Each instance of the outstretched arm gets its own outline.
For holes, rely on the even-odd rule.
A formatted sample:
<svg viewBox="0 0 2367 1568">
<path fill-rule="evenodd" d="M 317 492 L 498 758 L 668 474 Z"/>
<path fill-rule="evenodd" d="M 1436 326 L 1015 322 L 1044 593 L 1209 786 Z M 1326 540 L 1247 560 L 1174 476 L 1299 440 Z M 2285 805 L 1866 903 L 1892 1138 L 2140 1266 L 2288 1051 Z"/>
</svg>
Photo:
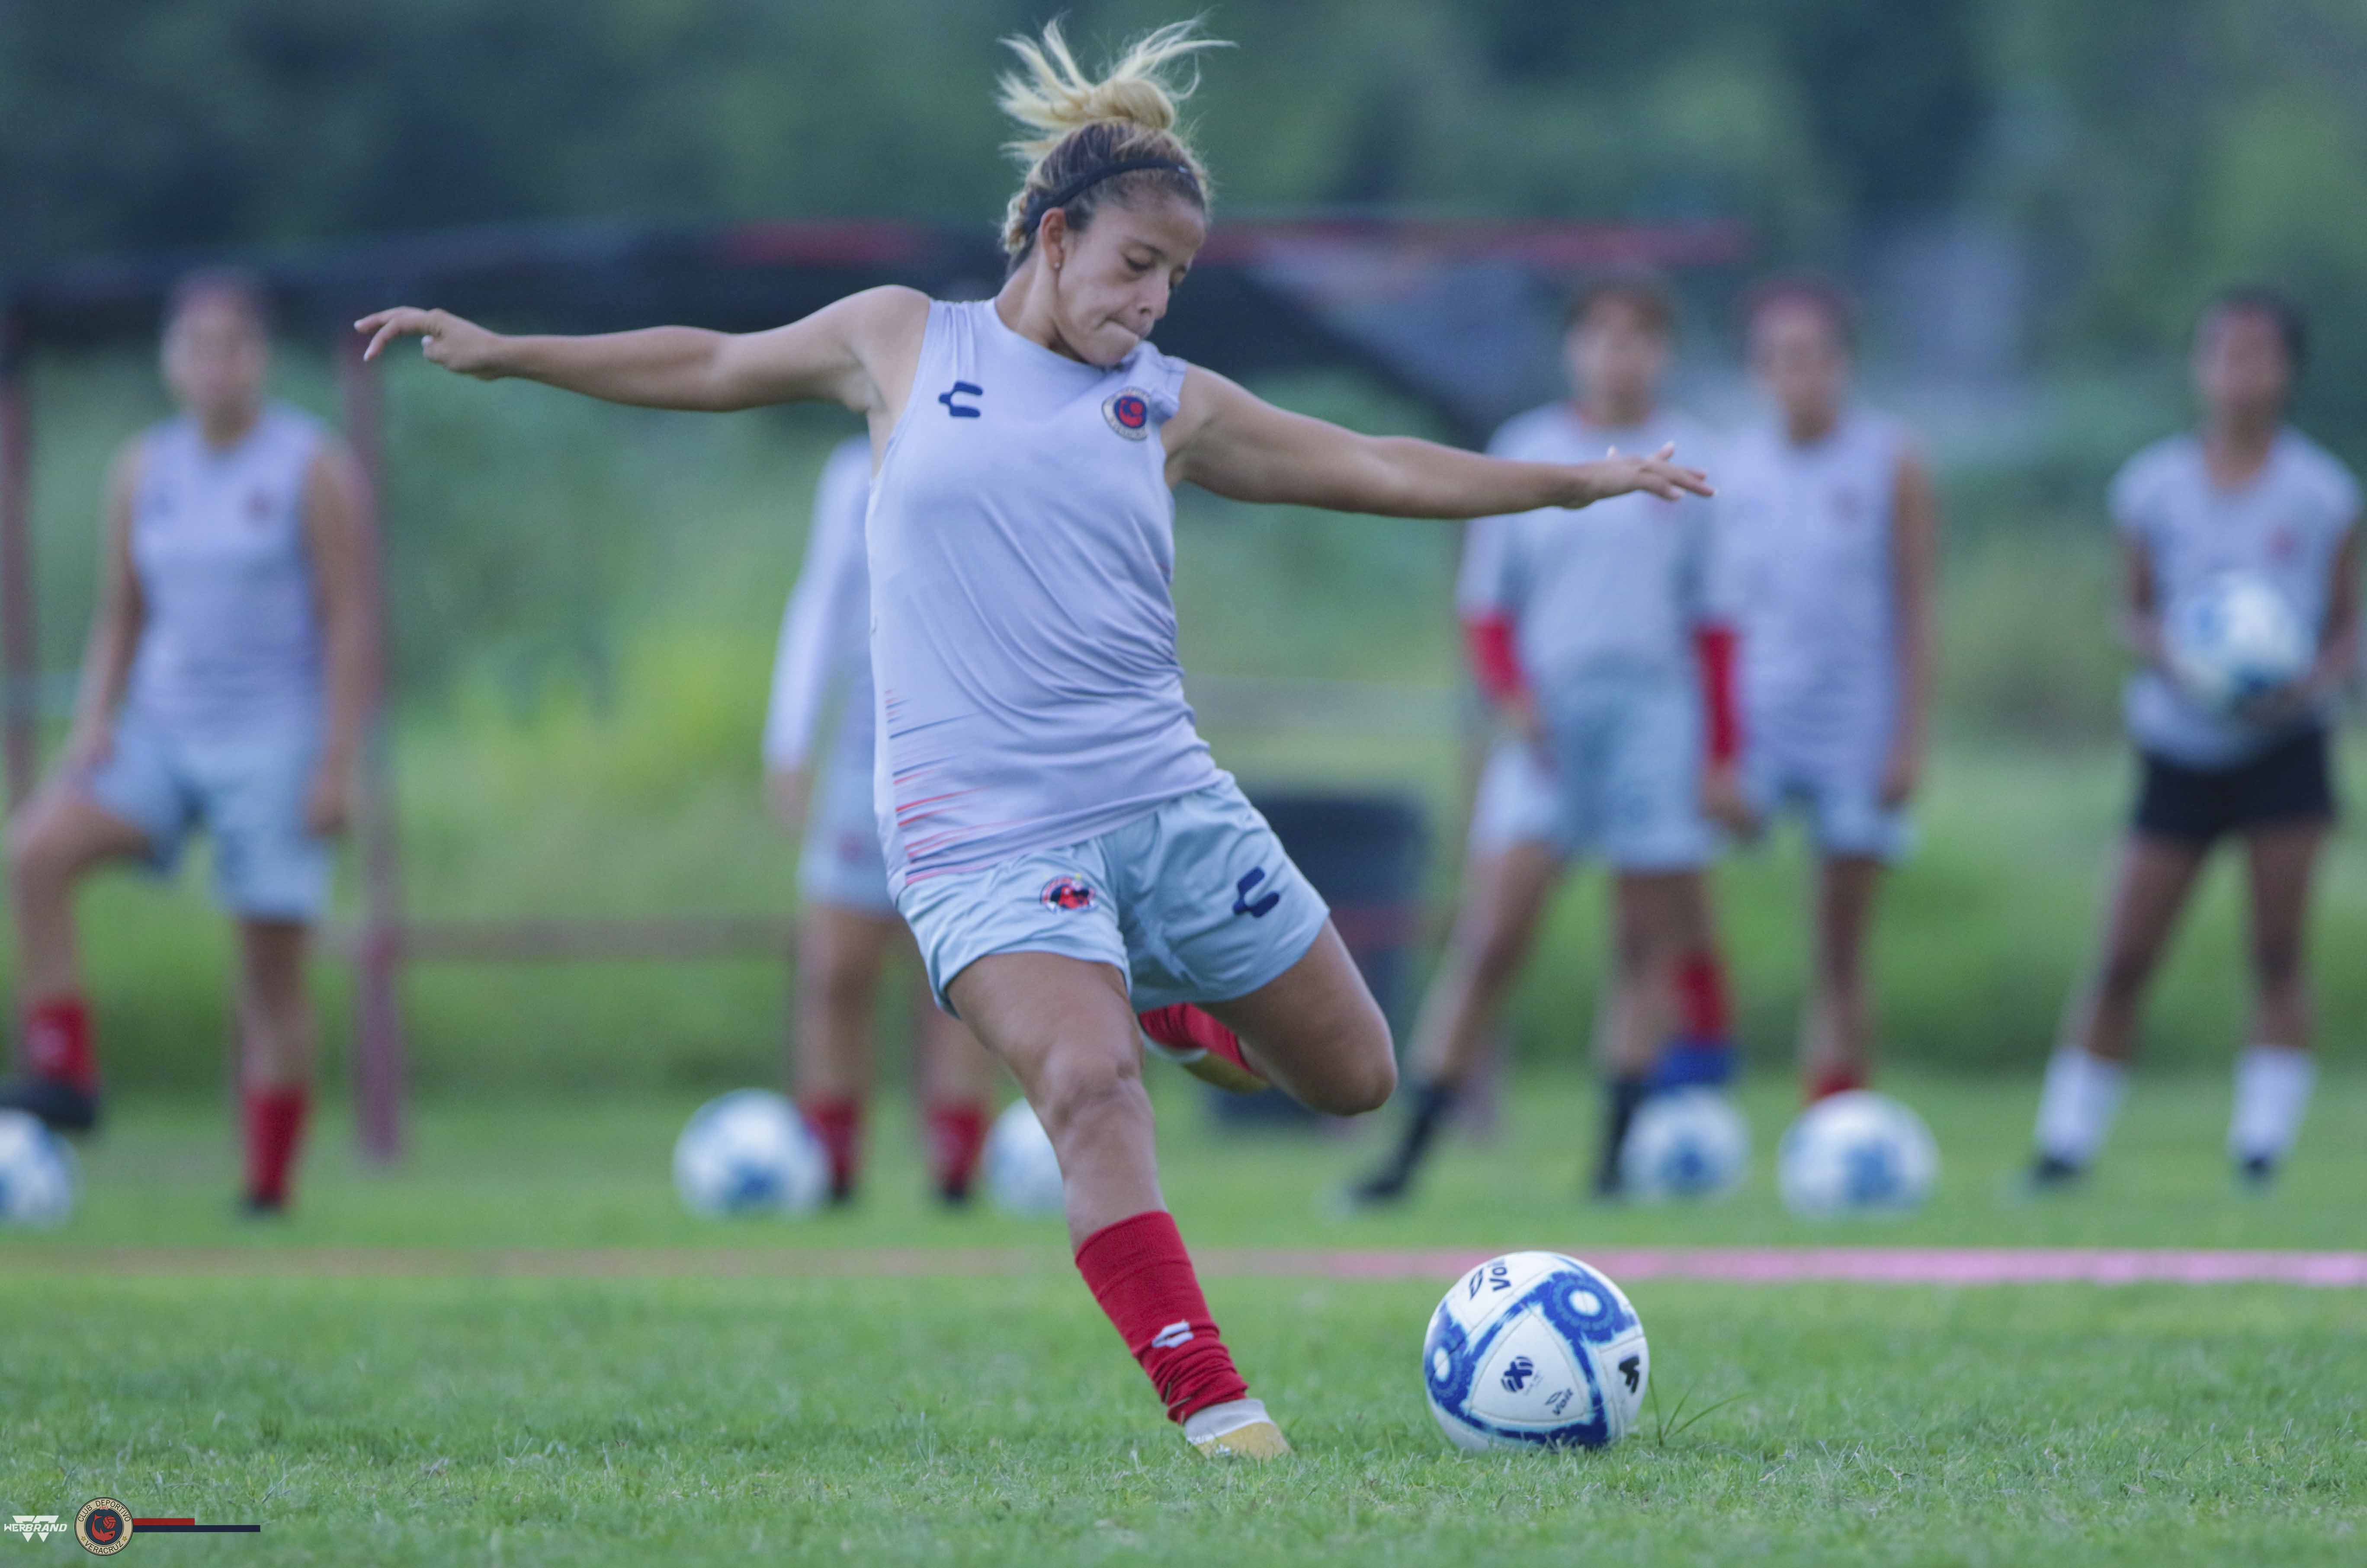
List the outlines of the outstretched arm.
<svg viewBox="0 0 2367 1568">
<path fill-rule="evenodd" d="M 109 474 L 103 508 L 100 604 L 87 639 L 66 756 L 69 769 L 94 764 L 105 757 L 113 716 L 127 689 L 145 617 L 145 605 L 130 547 L 132 512 L 143 460 L 142 442 L 135 437 L 119 452 Z"/>
<path fill-rule="evenodd" d="M 1577 507 L 1639 490 L 1671 501 L 1682 493 L 1713 494 L 1704 474 L 1671 462 L 1671 448 L 1654 455 L 1614 455 L 1595 462 L 1567 465 L 1510 461 L 1412 438 L 1367 436 L 1268 404 L 1224 377 L 1194 367 L 1185 378 L 1178 414 L 1165 431 L 1171 482 L 1189 481 L 1232 499 L 1398 516 L 1458 519 L 1553 506 Z"/>
<path fill-rule="evenodd" d="M 493 333 L 447 311 L 402 307 L 375 312 L 356 322 L 356 331 L 370 337 L 364 357 L 372 359 L 401 336 L 419 336 L 428 360 L 478 379 L 527 378 L 615 402 L 678 410 L 725 412 L 797 400 L 833 401 L 866 414 L 900 407 L 913 371 L 929 305 L 926 296 L 907 288 L 882 287 L 847 297 L 796 322 L 759 333 L 732 334 L 675 325 L 592 336 L 510 336 Z"/>
<path fill-rule="evenodd" d="M 1920 458 L 1909 454 L 1901 457 L 1896 477 L 1893 563 L 1899 707 L 1882 792 L 1886 806 L 1901 807 L 1913 795 L 1920 783 L 1927 739 L 1937 659 L 1936 586 L 1941 516 L 1937 491 Z"/>
</svg>

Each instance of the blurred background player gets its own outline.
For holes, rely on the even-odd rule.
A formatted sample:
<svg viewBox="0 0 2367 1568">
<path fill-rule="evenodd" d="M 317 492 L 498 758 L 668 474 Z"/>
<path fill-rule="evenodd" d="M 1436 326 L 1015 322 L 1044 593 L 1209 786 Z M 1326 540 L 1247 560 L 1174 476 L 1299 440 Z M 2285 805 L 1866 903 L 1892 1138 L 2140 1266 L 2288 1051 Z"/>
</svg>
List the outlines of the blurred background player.
<svg viewBox="0 0 2367 1568">
<path fill-rule="evenodd" d="M 1476 802 L 1460 917 L 1416 1028 L 1407 1112 L 1391 1155 L 1351 1192 L 1361 1202 L 1401 1198 L 1441 1123 L 1484 1059 L 1500 1005 L 1528 958 L 1550 896 L 1576 857 L 1597 853 L 1613 871 L 1611 977 L 1596 1033 L 1608 1100 L 1593 1190 L 1614 1194 L 1625 1133 L 1652 1078 L 1656 1051 L 1673 1020 L 1679 1031 L 1662 1067 L 1668 1083 L 1722 1083 L 1731 1071 L 1727 1005 L 1702 869 L 1715 851 L 1703 811 L 1705 767 L 1724 772 L 1730 802 L 1735 734 L 1732 630 L 1709 610 L 1712 502 L 1637 495 L 1576 512 L 1559 508 L 1476 520 L 1468 528 L 1457 601 L 1478 680 L 1512 730 L 1491 755 Z M 1691 419 L 1659 405 L 1659 384 L 1670 364 L 1674 307 L 1663 286 L 1647 275 L 1599 278 L 1573 295 L 1563 348 L 1573 396 L 1513 418 L 1490 441 L 1491 453 L 1527 460 L 1580 461 L 1616 449 L 1706 451 L 1710 440 Z"/>
<path fill-rule="evenodd" d="M 1225 1346 L 1159 1184 L 1152 1107 L 1140 1077 L 1145 1032 L 1209 1080 L 1244 1089 L 1273 1083 L 1313 1109 L 1349 1115 L 1378 1107 L 1396 1083 L 1390 1032 L 1320 898 L 1198 735 L 1184 695 L 1172 586 L 1174 486 L 1189 481 L 1232 499 L 1409 516 L 1461 517 L 1651 491 L 1708 493 L 1705 477 L 1659 456 L 1562 465 L 1497 460 L 1410 438 L 1374 438 L 1273 407 L 1221 376 L 1166 356 L 1147 342 L 1207 237 L 1208 175 L 1176 128 L 1181 65 L 1209 42 L 1181 23 L 1145 35 L 1099 80 L 1082 71 L 1055 28 L 1014 44 L 1024 66 L 1001 84 L 1028 170 L 1006 211 L 1007 279 L 994 299 L 953 304 L 895 286 L 868 289 L 770 332 L 733 335 L 676 326 L 587 337 L 502 337 L 442 310 L 395 308 L 361 320 L 370 348 L 415 333 L 432 360 L 481 378 L 520 376 L 622 402 L 717 411 L 811 399 L 866 413 L 878 456 L 868 535 L 879 734 L 875 787 L 891 887 L 922 950 L 934 993 L 1014 1071 L 1057 1150 L 1079 1272 L 1195 1450 L 1260 1461 L 1291 1451 Z"/>
<path fill-rule="evenodd" d="M 1743 800 L 1727 798 L 1727 780 L 1716 782 L 1723 815 L 1761 820 L 1789 805 L 1804 811 L 1816 855 L 1812 954 L 1801 1032 L 1801 1066 L 1808 1100 L 1864 1085 L 1870 1073 L 1874 1027 L 1864 973 L 1864 948 L 1882 871 L 1909 846 L 1907 809 L 1921 778 L 1933 682 L 1939 508 L 1933 484 L 1902 424 L 1853 400 L 1853 316 L 1846 299 L 1820 279 L 1776 278 L 1753 291 L 1746 313 L 1750 368 L 1773 403 L 1772 417 L 1738 435 L 1721 452 L 1721 567 L 1735 574 L 1723 592 L 1738 610 Z"/>
<path fill-rule="evenodd" d="M 873 460 L 868 437 L 855 437 L 833 450 L 818 481 L 804 563 L 782 623 L 764 744 L 769 795 L 783 826 L 804 836 L 799 859 L 800 909 L 792 1076 L 797 1103 L 829 1154 L 832 1200 L 846 1201 L 858 1180 L 865 1106 L 874 1083 L 874 1017 L 881 971 L 891 951 L 910 949 L 910 940 L 889 891 L 873 802 L 874 706 L 868 641 L 870 608 L 864 528 Z M 912 1030 L 933 1179 L 939 1196 L 953 1203 L 967 1200 L 984 1139 L 992 1063 L 958 1021 L 936 1009 L 924 985 L 917 987 Z M 832 704 L 838 707 L 833 731 L 817 767 L 814 739 Z"/>
<path fill-rule="evenodd" d="M 7 844 L 22 1014 L 21 1076 L 0 1089 L 0 1100 L 71 1131 L 93 1127 L 101 1110 L 97 1056 L 78 963 L 72 897 L 79 878 L 105 862 L 136 858 L 166 872 L 193 828 L 211 833 L 217 897 L 238 922 L 237 1014 L 246 1146 L 246 1204 L 259 1213 L 283 1208 L 306 1114 L 317 1031 L 302 982 L 309 932 L 329 897 L 333 838 L 344 828 L 378 665 L 374 543 L 359 473 L 340 443 L 309 416 L 265 399 L 269 342 L 260 287 L 234 274 L 206 274 L 184 281 L 166 310 L 162 356 L 164 381 L 182 412 L 124 444 L 113 466 L 104 507 L 103 601 L 88 642 L 73 730 L 54 777 L 12 822 Z"/>
<path fill-rule="evenodd" d="M 2294 304 L 2269 289 L 2244 287 L 2220 294 L 2201 314 L 2191 367 L 2203 417 L 2199 432 L 2166 438 L 2132 457 L 2113 480 L 2108 503 L 2124 557 L 2124 635 L 2142 664 L 2126 687 L 2126 725 L 2138 751 L 2143 783 L 2114 878 L 2094 973 L 2073 999 L 2042 1091 L 2032 1182 L 2042 1189 L 2076 1179 L 2099 1152 L 2122 1097 L 2146 988 L 2214 842 L 2231 834 L 2243 840 L 2248 864 L 2254 997 L 2249 1046 L 2239 1054 L 2227 1150 L 2242 1179 L 2265 1184 L 2292 1146 L 2314 1083 L 2313 1021 L 2304 950 L 2315 867 L 2336 809 L 2328 748 L 2329 701 L 2359 660 L 2361 487 L 2339 460 L 2284 422 L 2305 348 L 2305 323 Z M 2317 654 L 2305 676 L 2229 714 L 2210 707 L 2182 689 L 2164 660 L 2163 611 L 2215 576 L 2238 570 L 2268 583 L 2313 637 Z"/>
</svg>

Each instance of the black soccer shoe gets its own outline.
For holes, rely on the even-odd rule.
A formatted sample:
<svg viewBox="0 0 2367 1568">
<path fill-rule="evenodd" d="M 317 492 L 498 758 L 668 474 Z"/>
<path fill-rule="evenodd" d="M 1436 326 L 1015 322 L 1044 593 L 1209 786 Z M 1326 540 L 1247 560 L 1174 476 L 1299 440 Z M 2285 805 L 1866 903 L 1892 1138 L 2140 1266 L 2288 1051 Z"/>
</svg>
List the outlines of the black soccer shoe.
<svg viewBox="0 0 2367 1568">
<path fill-rule="evenodd" d="M 1411 1190 L 1412 1168 L 1401 1163 L 1392 1162 L 1344 1188 L 1341 1195 L 1344 1208 L 1353 1211 L 1396 1206 L 1406 1201 Z"/>
<path fill-rule="evenodd" d="M 243 1218 L 254 1220 L 274 1220 L 284 1218 L 289 1207 L 285 1197 L 268 1197 L 250 1192 L 242 1196 L 237 1204 L 237 1213 Z"/>
<path fill-rule="evenodd" d="M 2264 1193 L 2273 1186 L 2278 1168 L 2274 1158 L 2268 1156 L 2251 1156 L 2237 1162 L 2235 1173 L 2237 1188 L 2244 1192 L 2256 1195 Z"/>
<path fill-rule="evenodd" d="M 2079 1183 L 2087 1173 L 2084 1167 L 2051 1154 L 2041 1154 L 2035 1157 L 2023 1177 L 2022 1189 L 2030 1195 L 2043 1195 L 2065 1190 Z"/>
<path fill-rule="evenodd" d="M 54 1131 L 64 1133 L 88 1133 L 95 1129 L 100 1118 L 100 1097 L 56 1079 L 28 1075 L 0 1084 L 0 1109 L 18 1110 L 32 1114 Z"/>
</svg>

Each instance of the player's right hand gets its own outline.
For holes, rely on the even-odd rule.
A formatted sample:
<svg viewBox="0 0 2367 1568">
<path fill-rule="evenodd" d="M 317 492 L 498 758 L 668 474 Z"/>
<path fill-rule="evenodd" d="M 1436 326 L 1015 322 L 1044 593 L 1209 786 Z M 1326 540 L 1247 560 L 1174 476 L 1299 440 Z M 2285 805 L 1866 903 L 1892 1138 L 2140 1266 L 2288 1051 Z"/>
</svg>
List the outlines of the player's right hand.
<svg viewBox="0 0 2367 1568">
<path fill-rule="evenodd" d="M 503 337 L 446 310 L 400 307 L 373 312 L 355 322 L 355 331 L 370 338 L 362 354 L 365 361 L 375 359 L 390 343 L 408 335 L 421 337 L 424 357 L 452 371 L 482 379 L 498 378 L 503 373 L 497 354 Z"/>
<path fill-rule="evenodd" d="M 810 796 L 810 773 L 806 768 L 768 768 L 765 778 L 765 792 L 768 805 L 776 821 L 793 837 L 801 832 L 807 814 Z"/>
<path fill-rule="evenodd" d="M 1762 825 L 1741 783 L 1738 770 L 1730 763 L 1712 765 L 1703 775 L 1700 801 L 1704 814 L 1745 841 L 1756 838 Z"/>
</svg>

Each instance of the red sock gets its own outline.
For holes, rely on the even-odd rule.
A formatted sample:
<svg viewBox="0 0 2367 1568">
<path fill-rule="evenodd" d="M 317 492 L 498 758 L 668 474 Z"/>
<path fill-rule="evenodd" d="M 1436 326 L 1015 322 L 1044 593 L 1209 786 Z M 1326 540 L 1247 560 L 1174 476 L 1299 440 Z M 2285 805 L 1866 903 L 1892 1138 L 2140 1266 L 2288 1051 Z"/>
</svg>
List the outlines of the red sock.
<svg viewBox="0 0 2367 1568">
<path fill-rule="evenodd" d="M 1155 1210 L 1138 1213 L 1093 1233 L 1076 1251 L 1076 1263 L 1089 1288 L 1162 1397 L 1171 1419 L 1180 1424 L 1203 1408 L 1246 1397 L 1248 1390 L 1214 1324 L 1177 1228 L 1169 1213 Z"/>
<path fill-rule="evenodd" d="M 1806 1102 L 1812 1105 L 1827 1098 L 1864 1088 L 1866 1084 L 1865 1076 L 1857 1068 L 1844 1066 L 1826 1068 L 1809 1077 L 1806 1085 Z"/>
<path fill-rule="evenodd" d="M 939 1192 L 952 1199 L 967 1195 L 978 1165 L 988 1127 L 985 1105 L 976 1100 L 945 1100 L 930 1105 L 925 1115 L 933 1176 Z"/>
<path fill-rule="evenodd" d="M 247 1189 L 250 1198 L 278 1204 L 287 1201 L 289 1177 L 299 1150 L 309 1107 L 309 1089 L 304 1084 L 246 1090 L 243 1096 Z"/>
<path fill-rule="evenodd" d="M 25 1069 L 35 1077 L 64 1083 L 86 1094 L 98 1091 L 98 1077 L 88 1006 L 78 993 L 51 998 L 29 1008 L 23 1020 L 22 1055 Z"/>
<path fill-rule="evenodd" d="M 805 1120 L 823 1146 L 830 1166 L 832 1196 L 843 1199 L 852 1191 L 859 1168 L 864 1106 L 859 1100 L 849 1098 L 813 1099 L 799 1107 Z"/>
<path fill-rule="evenodd" d="M 1138 1023 L 1150 1039 L 1163 1045 L 1185 1051 L 1203 1050 L 1226 1061 L 1263 1084 L 1264 1076 L 1245 1060 L 1238 1035 L 1208 1012 L 1190 1004 L 1175 1004 L 1138 1014 Z"/>
<path fill-rule="evenodd" d="M 1716 1043 L 1730 1039 L 1731 1016 L 1727 980 L 1720 956 L 1715 948 L 1704 946 L 1687 955 L 1680 967 L 1677 982 L 1681 1026 L 1686 1037 L 1696 1043 Z"/>
</svg>

